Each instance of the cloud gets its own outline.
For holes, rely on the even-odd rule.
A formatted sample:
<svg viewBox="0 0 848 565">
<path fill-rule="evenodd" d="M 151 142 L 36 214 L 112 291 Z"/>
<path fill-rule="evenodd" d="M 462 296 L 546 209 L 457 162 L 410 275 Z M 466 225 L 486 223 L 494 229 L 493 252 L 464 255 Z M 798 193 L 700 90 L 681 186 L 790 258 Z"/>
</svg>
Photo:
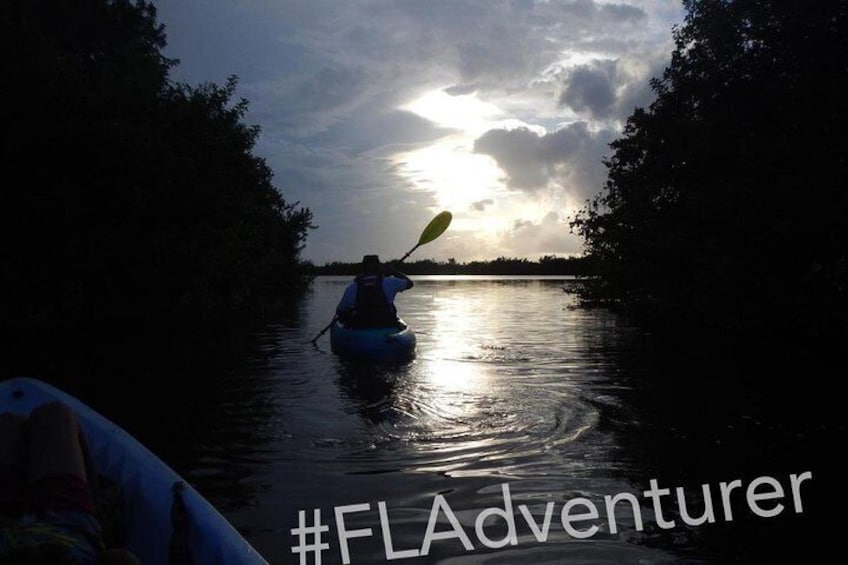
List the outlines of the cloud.
<svg viewBox="0 0 848 565">
<path fill-rule="evenodd" d="M 506 185 L 512 188 L 532 192 L 556 182 L 581 200 L 598 190 L 604 174 L 602 159 L 614 134 L 607 129 L 596 131 L 591 130 L 586 122 L 575 122 L 550 133 L 541 135 L 527 128 L 489 130 L 475 142 L 474 151 L 492 156 L 506 175 Z"/>
<path fill-rule="evenodd" d="M 581 250 L 581 241 L 570 233 L 568 224 L 562 220 L 557 212 L 551 210 L 539 221 L 535 222 L 524 219 L 518 219 L 514 221 L 512 229 L 501 234 L 498 244 L 499 248 L 505 256 L 537 258 L 544 255 L 552 255 L 565 256 L 579 254 Z"/>
<path fill-rule="evenodd" d="M 449 55 L 453 68 L 459 72 L 451 92 L 466 93 L 473 91 L 512 94 L 526 89 L 562 58 L 563 53 L 585 50 L 589 46 L 594 51 L 618 50 L 613 47 L 624 35 L 629 38 L 627 48 L 631 50 L 638 48 L 638 42 L 634 41 L 634 27 L 648 17 L 643 9 L 627 4 L 609 4 L 586 0 L 520 3 L 505 1 L 480 0 L 476 2 L 442 2 L 433 5 L 441 26 L 436 36 L 454 46 Z M 475 7 L 472 12 L 457 9 L 459 5 Z M 619 28 L 630 30 L 624 34 L 615 33 Z"/>
<path fill-rule="evenodd" d="M 489 131 L 475 141 L 474 148 L 475 152 L 492 156 L 507 175 L 507 185 L 511 187 L 532 190 L 545 186 L 550 175 L 549 167 L 555 163 L 546 162 L 543 155 L 544 138 L 527 128 L 519 128 L 511 130 L 499 129 Z"/>
<path fill-rule="evenodd" d="M 615 23 L 635 23 L 645 19 L 647 15 L 644 10 L 630 4 L 620 3 L 602 3 L 591 0 L 575 0 L 567 2 L 538 3 L 537 8 L 540 17 L 553 18 L 557 21 L 576 18 L 585 23 L 602 23 L 606 24 Z"/>
<path fill-rule="evenodd" d="M 330 146 L 339 148 L 350 154 L 355 155 L 380 149 L 392 148 L 397 151 L 424 143 L 434 141 L 455 132 L 451 128 L 438 127 L 431 122 L 409 111 L 382 107 L 383 108 L 357 113 L 340 120 L 328 129 L 309 138 L 309 142 L 323 146 Z"/>
<path fill-rule="evenodd" d="M 572 70 L 565 81 L 564 88 L 559 100 L 560 105 L 567 105 L 579 114 L 587 115 L 593 119 L 602 120 L 608 118 L 614 113 L 616 102 L 616 87 L 615 83 L 617 62 L 608 60 L 606 61 L 597 61 L 590 65 L 583 65 Z"/>
<path fill-rule="evenodd" d="M 546 255 L 554 255 L 562 257 L 581 254 L 582 250 L 582 243 L 579 238 L 571 233 L 567 222 L 556 211 L 549 211 L 539 219 L 517 218 L 505 229 L 494 235 L 477 233 L 473 231 L 458 231 L 451 227 L 450 235 L 438 241 L 438 250 L 426 250 L 423 256 L 453 257 L 460 261 L 489 260 L 500 256 L 507 257 L 525 257 L 534 260 Z"/>
<path fill-rule="evenodd" d="M 484 211 L 486 207 L 494 204 L 494 200 L 490 198 L 486 199 L 474 202 L 470 205 L 470 209 L 474 211 L 480 211 L 480 212 Z"/>
<path fill-rule="evenodd" d="M 613 59 L 595 59 L 585 64 L 575 66 L 561 73 L 562 88 L 558 98 L 559 107 L 567 107 L 583 118 L 597 121 L 622 122 L 631 115 L 635 107 L 645 107 L 653 101 L 654 95 L 650 87 L 650 79 L 661 75 L 668 61 L 668 54 L 665 51 L 641 54 L 638 58 L 631 56 Z"/>
<path fill-rule="evenodd" d="M 602 18 L 608 18 L 615 21 L 633 23 L 637 23 L 646 19 L 647 15 L 645 11 L 637 7 L 627 4 L 604 4 L 599 7 L 599 11 Z"/>
<path fill-rule="evenodd" d="M 426 225 L 438 203 L 433 194 L 417 187 L 392 159 L 393 154 L 435 144 L 455 131 L 400 109 L 429 92 L 443 90 L 448 96 L 469 95 L 502 111 L 504 123 L 480 136 L 480 129 L 468 134 L 477 153 L 491 156 L 503 172 L 505 186 L 486 187 L 464 213 L 509 223 L 499 191 L 519 193 L 509 205 L 521 206 L 521 197 L 536 202 L 547 189 L 559 190 L 581 201 L 601 188 L 605 172 L 600 159 L 634 106 L 651 102 L 647 79 L 658 74 L 671 51 L 670 27 L 682 17 L 680 0 L 555 0 L 516 2 L 512 0 L 461 0 L 429 3 L 416 0 L 189 0 L 177 2 L 154 0 L 169 37 L 165 55 L 182 60 L 171 76 L 176 81 L 223 83 L 231 73 L 240 77 L 238 94 L 251 102 L 246 121 L 263 129 L 255 151 L 268 162 L 285 197 L 310 208 L 320 229 L 311 233 L 304 254 L 316 262 L 362 256 L 364 248 L 392 257 L 406 251 L 395 249 L 399 237 Z M 455 248 L 458 261 L 473 255 L 499 256 L 499 248 L 485 235 L 467 233 L 462 241 L 445 239 L 429 249 L 435 253 Z M 514 226 L 516 240 L 504 239 L 516 250 L 534 251 L 520 242 L 546 242 L 554 227 L 542 221 L 543 227 Z"/>
</svg>

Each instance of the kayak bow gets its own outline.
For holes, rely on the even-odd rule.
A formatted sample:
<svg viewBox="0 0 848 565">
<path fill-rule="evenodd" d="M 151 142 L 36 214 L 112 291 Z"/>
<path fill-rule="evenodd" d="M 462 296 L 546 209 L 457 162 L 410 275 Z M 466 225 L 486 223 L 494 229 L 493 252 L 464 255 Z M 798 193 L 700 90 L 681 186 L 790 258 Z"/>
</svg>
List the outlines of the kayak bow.
<svg viewBox="0 0 848 565">
<path fill-rule="evenodd" d="M 174 471 L 125 431 L 77 399 L 39 380 L 26 378 L 16 378 L 0 382 L 0 411 L 29 415 L 35 408 L 52 401 L 59 401 L 74 411 L 86 437 L 94 464 L 99 474 L 119 484 L 123 498 L 124 547 L 132 552 L 144 563 L 168 563 L 171 540 L 175 534 L 172 530 L 172 507 L 177 503 L 186 514 L 188 531 L 180 534 L 187 535 L 188 551 L 194 563 L 221 563 L 247 565 L 268 565 L 261 556 L 212 505 Z"/>
<path fill-rule="evenodd" d="M 357 329 L 347 328 L 336 320 L 331 327 L 331 347 L 333 352 L 343 358 L 372 361 L 387 361 L 411 359 L 415 354 L 416 337 L 413 331 L 402 321 L 397 326 L 379 328 Z"/>
</svg>

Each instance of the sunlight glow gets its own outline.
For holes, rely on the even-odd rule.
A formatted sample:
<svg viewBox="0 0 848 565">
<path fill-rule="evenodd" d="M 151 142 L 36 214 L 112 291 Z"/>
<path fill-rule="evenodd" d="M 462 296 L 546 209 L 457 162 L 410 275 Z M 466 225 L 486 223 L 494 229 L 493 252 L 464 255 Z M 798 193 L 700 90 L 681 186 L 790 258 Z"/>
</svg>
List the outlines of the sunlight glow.
<svg viewBox="0 0 848 565">
<path fill-rule="evenodd" d="M 477 354 L 480 336 L 467 331 L 468 322 L 474 318 L 474 303 L 457 299 L 437 299 L 431 314 L 434 318 L 433 326 L 439 330 L 433 334 L 434 342 L 430 344 L 427 358 L 423 360 L 427 367 L 428 381 L 433 385 L 437 395 L 433 401 L 451 404 L 452 411 L 457 408 L 457 393 L 482 394 L 487 388 L 489 379 L 478 363 L 470 362 Z M 471 335 L 476 335 L 472 340 Z"/>
<path fill-rule="evenodd" d="M 506 121 L 503 111 L 493 104 L 482 101 L 475 94 L 452 96 L 440 88 L 426 93 L 401 108 L 419 115 L 441 127 L 450 128 L 457 132 L 446 136 L 427 146 L 408 152 L 395 155 L 393 160 L 401 174 L 409 180 L 416 189 L 433 193 L 440 207 L 461 213 L 470 209 L 473 205 L 492 200 L 503 191 L 503 173 L 491 157 L 474 152 L 474 142 L 485 132 L 496 127 L 502 127 Z"/>
<path fill-rule="evenodd" d="M 473 153 L 473 141 L 461 136 L 450 136 L 436 144 L 414 151 L 396 156 L 396 162 L 401 172 L 417 189 L 434 192 L 441 208 L 459 211 L 466 210 L 473 204 L 493 197 L 498 192 L 503 174 L 492 159 L 488 156 Z"/>
<path fill-rule="evenodd" d="M 528 222 L 538 225 L 552 210 L 564 217 L 565 206 L 560 197 L 560 187 L 538 188 L 531 193 L 506 186 L 506 174 L 492 156 L 475 152 L 475 141 L 490 130 L 525 128 L 543 137 L 548 131 L 539 124 L 529 124 L 510 116 L 497 105 L 480 99 L 476 93 L 453 96 L 439 88 L 425 93 L 401 108 L 419 115 L 437 126 L 451 130 L 448 134 L 425 145 L 390 156 L 394 169 L 414 190 L 429 193 L 435 201 L 434 208 L 450 210 L 455 214 L 450 236 L 462 239 L 460 254 L 466 260 L 477 252 L 482 260 L 512 253 L 523 255 L 536 252 L 531 246 L 536 242 L 544 247 L 540 254 L 549 254 L 561 244 L 551 238 L 554 231 L 548 226 L 520 230 Z"/>
<path fill-rule="evenodd" d="M 488 129 L 492 122 L 503 116 L 503 112 L 493 104 L 481 101 L 475 94 L 452 96 L 439 89 L 429 92 L 405 106 L 400 108 L 414 113 L 440 126 L 452 128 L 474 135 L 479 135 Z"/>
</svg>

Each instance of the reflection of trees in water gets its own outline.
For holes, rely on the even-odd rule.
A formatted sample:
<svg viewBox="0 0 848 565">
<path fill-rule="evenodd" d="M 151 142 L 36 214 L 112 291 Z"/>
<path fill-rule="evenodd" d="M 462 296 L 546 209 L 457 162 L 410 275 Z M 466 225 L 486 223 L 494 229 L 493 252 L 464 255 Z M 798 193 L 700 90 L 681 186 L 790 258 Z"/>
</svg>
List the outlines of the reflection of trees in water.
<svg viewBox="0 0 848 565">
<path fill-rule="evenodd" d="M 812 555 L 809 540 L 824 544 L 835 525 L 833 505 L 840 486 L 833 471 L 836 447 L 845 444 L 845 428 L 836 418 L 835 404 L 807 386 L 809 377 L 824 374 L 826 361 L 801 351 L 741 351 L 709 344 L 684 346 L 680 340 L 672 345 L 636 332 L 625 340 L 621 334 L 608 334 L 609 380 L 620 383 L 618 407 L 601 406 L 600 426 L 615 434 L 621 462 L 616 472 L 637 488 L 647 488 L 650 479 L 657 479 L 663 488 L 685 487 L 689 511 L 698 516 L 703 508 L 701 485 L 710 484 L 717 523 L 682 529 L 674 494 L 665 498 L 664 516 L 675 518 L 678 526 L 672 530 L 648 532 L 647 543 L 711 556 L 711 563 L 805 562 Z M 735 494 L 733 522 L 722 521 L 718 484 L 740 479 L 745 487 L 752 479 L 768 475 L 780 481 L 787 496 L 781 501 L 785 507 L 778 517 L 766 519 L 751 514 L 742 490 Z M 814 477 L 802 489 L 804 514 L 794 513 L 788 481 L 789 475 L 811 471 Z"/>
<path fill-rule="evenodd" d="M 383 364 L 349 361 L 339 361 L 338 366 L 338 382 L 340 389 L 345 396 L 355 402 L 358 411 L 367 422 L 377 425 L 387 421 L 397 414 L 396 408 L 397 400 L 395 391 L 398 380 L 408 373 L 410 362 Z"/>
<path fill-rule="evenodd" d="M 123 428 L 191 481 L 199 478 L 206 494 L 218 505 L 242 505 L 254 495 L 252 486 L 239 481 L 253 473 L 252 468 L 262 457 L 263 447 L 279 438 L 276 374 L 271 365 L 275 359 L 288 357 L 283 349 L 291 342 L 283 335 L 287 328 L 299 327 L 303 314 L 303 304 L 293 303 L 280 306 L 263 321 L 179 326 L 167 325 L 93 328 L 86 331 L 58 328 L 50 334 L 40 330 L 37 335 L 20 335 L 3 359 L 2 376 L 23 375 L 39 378 L 73 394 Z"/>
</svg>

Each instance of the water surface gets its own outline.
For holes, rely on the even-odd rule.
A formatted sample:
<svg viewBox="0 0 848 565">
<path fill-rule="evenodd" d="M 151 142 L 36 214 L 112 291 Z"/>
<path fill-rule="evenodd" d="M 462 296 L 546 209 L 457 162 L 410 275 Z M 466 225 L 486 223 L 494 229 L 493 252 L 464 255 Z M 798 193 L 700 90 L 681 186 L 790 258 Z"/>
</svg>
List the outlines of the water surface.
<svg viewBox="0 0 848 565">
<path fill-rule="evenodd" d="M 418 357 L 405 364 L 381 366 L 343 362 L 330 352 L 328 334 L 313 345 L 309 341 L 328 323 L 348 278 L 318 277 L 311 292 L 288 315 L 249 331 L 174 336 L 164 330 L 108 343 L 70 348 L 55 365 L 64 374 L 91 372 L 102 384 L 82 397 L 127 428 L 186 476 L 273 563 L 299 563 L 292 551 L 300 510 L 320 509 L 329 529 L 321 563 L 342 563 L 332 509 L 343 505 L 368 504 L 370 510 L 348 515 L 347 529 L 372 528 L 373 536 L 349 540 L 351 563 L 386 563 L 377 502 L 385 502 L 394 550 L 421 549 L 436 495 L 441 495 L 474 548 L 468 552 L 459 539 L 434 540 L 427 556 L 400 562 L 435 563 L 768 563 L 804 548 L 790 536 L 827 536 L 824 488 L 812 486 L 805 511 L 764 519 L 753 515 L 741 501 L 731 523 L 718 512 L 713 524 L 658 528 L 651 501 L 642 497 L 652 478 L 669 488 L 684 486 L 691 513 L 697 517 L 704 508 L 699 485 L 771 475 L 786 484 L 789 474 L 814 471 L 814 486 L 827 484 L 834 442 L 844 443 L 846 427 L 834 418 L 799 416 L 776 407 L 773 394 L 726 350 L 705 349 L 697 360 L 656 349 L 649 337 L 606 311 L 574 309 L 574 298 L 563 290 L 576 282 L 552 277 L 433 277 L 415 277 L 415 288 L 398 296 L 397 307 L 418 336 Z M 478 513 L 488 508 L 504 508 L 504 484 L 510 492 L 517 544 L 495 549 L 485 547 L 474 528 Z M 583 497 L 597 504 L 600 516 L 579 523 L 577 528 L 599 527 L 589 539 L 578 539 L 564 529 L 560 517 L 564 502 Z M 610 532 L 603 497 L 629 492 L 641 499 L 642 529 L 625 504 L 616 513 L 616 532 Z M 491 541 L 508 535 L 504 519 L 489 518 L 483 531 Z M 552 516 L 546 541 L 538 541 L 523 512 L 541 529 L 547 511 Z M 453 530 L 442 510 L 436 532 Z M 675 517 L 673 504 L 663 507 L 667 518 Z"/>
<path fill-rule="evenodd" d="M 329 515 L 333 506 L 355 503 L 385 501 L 397 523 L 396 548 L 421 546 L 434 495 L 442 492 L 453 509 L 467 515 L 502 502 L 500 484 L 509 483 L 516 504 L 560 501 L 567 496 L 615 493 L 630 486 L 610 477 L 623 465 L 614 435 L 598 429 L 599 405 L 615 405 L 617 384 L 606 378 L 604 341 L 616 321 L 607 316 L 569 310 L 570 301 L 559 280 L 463 280 L 427 278 L 397 299 L 399 310 L 418 336 L 418 357 L 403 366 L 379 367 L 346 364 L 329 353 L 326 339 L 315 349 L 306 342 L 326 323 L 347 279 L 319 279 L 306 308 L 304 323 L 296 328 L 275 328 L 267 338 L 279 348 L 263 369 L 277 433 L 268 444 L 261 475 L 250 478 L 265 489 L 257 506 L 239 515 L 247 529 L 256 529 L 254 539 L 271 557 L 282 559 L 293 539 L 285 534 L 295 525 L 296 510 L 320 507 Z M 569 543 L 560 529 L 553 528 L 545 548 L 528 541 L 527 548 L 562 556 L 553 546 Z M 381 550 L 359 542 L 350 554 L 363 562 L 377 561 Z M 433 545 L 432 554 L 465 554 L 458 540 Z M 376 511 L 369 520 L 377 527 Z M 476 551 L 466 556 L 479 559 Z M 531 534 L 525 526 L 522 537 Z"/>
<path fill-rule="evenodd" d="M 298 511 L 319 508 L 329 523 L 334 507 L 368 502 L 371 510 L 348 517 L 348 529 L 372 527 L 375 536 L 349 542 L 352 563 L 386 562 L 376 503 L 385 501 L 395 550 L 421 547 L 435 495 L 443 495 L 475 547 L 467 552 L 458 539 L 434 542 L 424 562 L 485 563 L 664 563 L 690 559 L 694 562 L 753 562 L 766 556 L 771 546 L 758 545 L 757 536 L 779 533 L 766 522 L 685 527 L 662 530 L 654 524 L 651 502 L 643 499 L 644 531 L 637 531 L 632 515 L 624 506 L 616 514 L 618 533 L 610 533 L 603 507 L 604 496 L 625 492 L 641 495 L 653 477 L 668 487 L 687 486 L 691 513 L 698 516 L 700 484 L 772 474 L 785 482 L 788 473 L 810 470 L 797 447 L 808 443 L 810 432 L 767 430 L 766 416 L 747 403 L 728 402 L 722 388 L 696 367 L 682 363 L 671 369 L 631 359 L 644 345 L 644 336 L 606 311 L 574 309 L 574 298 L 563 290 L 574 282 L 555 278 L 485 277 L 417 277 L 415 288 L 398 297 L 398 310 L 418 335 L 418 356 L 411 363 L 386 367 L 345 363 L 330 353 L 328 335 L 314 347 L 308 341 L 325 326 L 348 279 L 320 277 L 293 320 L 258 333 L 256 352 L 224 381 L 229 400 L 219 405 L 226 428 L 189 471 L 268 558 L 275 562 L 296 562 L 290 530 L 297 527 Z M 503 506 L 503 484 L 510 488 L 518 545 L 495 550 L 484 548 L 475 535 L 475 518 L 482 509 Z M 599 525 L 599 532 L 584 541 L 568 535 L 559 521 L 563 502 L 580 497 L 596 502 L 601 516 L 580 526 Z M 556 503 L 547 540 L 539 543 L 517 507 L 524 504 L 540 526 L 549 502 Z M 710 540 L 717 533 L 752 541 L 750 547 L 725 547 Z M 334 528 L 324 538 L 332 547 L 322 556 L 325 563 L 341 562 Z M 768 464 L 769 446 L 776 443 L 786 459 L 780 464 Z M 504 521 L 489 521 L 490 539 L 505 537 Z M 759 450 L 763 465 L 739 466 L 739 457 L 756 457 Z M 443 514 L 437 532 L 452 529 Z M 663 378 L 680 381 L 663 388 Z"/>
</svg>

